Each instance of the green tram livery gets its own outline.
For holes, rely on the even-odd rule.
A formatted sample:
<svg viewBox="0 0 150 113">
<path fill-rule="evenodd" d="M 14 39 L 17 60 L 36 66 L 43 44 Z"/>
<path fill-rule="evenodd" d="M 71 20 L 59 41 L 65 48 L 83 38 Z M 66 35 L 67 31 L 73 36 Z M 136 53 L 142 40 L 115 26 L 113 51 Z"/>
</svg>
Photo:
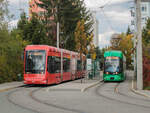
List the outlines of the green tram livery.
<svg viewBox="0 0 150 113">
<path fill-rule="evenodd" d="M 106 51 L 104 54 L 104 69 L 103 80 L 106 81 L 124 81 L 125 79 L 126 63 L 126 59 L 124 55 L 121 51 Z"/>
</svg>

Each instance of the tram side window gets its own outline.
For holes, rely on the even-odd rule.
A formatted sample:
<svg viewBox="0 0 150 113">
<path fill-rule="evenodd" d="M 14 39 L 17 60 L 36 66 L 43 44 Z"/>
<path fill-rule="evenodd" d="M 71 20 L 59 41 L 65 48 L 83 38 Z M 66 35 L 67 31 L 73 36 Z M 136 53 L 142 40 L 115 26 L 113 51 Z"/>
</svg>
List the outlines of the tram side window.
<svg viewBox="0 0 150 113">
<path fill-rule="evenodd" d="M 84 61 L 83 65 L 83 69 L 86 70 L 86 61 Z"/>
<path fill-rule="evenodd" d="M 60 73 L 61 67 L 61 61 L 59 57 L 52 56 L 48 56 L 48 64 L 47 62 L 48 66 L 48 72 L 51 73 Z"/>
<path fill-rule="evenodd" d="M 81 64 L 82 66 L 81 61 L 82 60 L 77 60 L 77 71 L 80 71 L 81 69 Z"/>
<path fill-rule="evenodd" d="M 124 65 L 123 60 L 120 60 L 120 71 L 121 73 L 124 69 Z"/>
<path fill-rule="evenodd" d="M 69 72 L 70 70 L 70 59 L 66 58 L 63 58 L 63 71 L 65 72 Z"/>
</svg>

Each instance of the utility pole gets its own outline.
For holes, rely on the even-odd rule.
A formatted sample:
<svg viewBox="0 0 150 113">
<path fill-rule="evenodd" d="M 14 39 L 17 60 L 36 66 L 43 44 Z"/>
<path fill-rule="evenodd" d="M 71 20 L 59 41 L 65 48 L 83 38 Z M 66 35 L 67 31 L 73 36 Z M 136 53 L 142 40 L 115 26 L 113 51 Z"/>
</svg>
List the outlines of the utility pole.
<svg viewBox="0 0 150 113">
<path fill-rule="evenodd" d="M 59 50 L 59 25 L 60 27 L 59 23 L 59 21 L 58 17 L 59 19 L 58 12 L 59 14 L 58 6 L 58 4 L 56 8 L 57 18 L 56 16 L 57 20 L 57 24 L 56 22 L 57 26 L 57 47 Z"/>
<path fill-rule="evenodd" d="M 142 53 L 142 38 L 141 23 L 141 0 L 135 0 L 136 4 L 136 20 L 137 34 L 137 88 L 139 89 L 143 89 L 143 69 L 142 56 L 143 58 Z"/>
<path fill-rule="evenodd" d="M 59 22 L 57 22 L 57 48 L 59 48 Z"/>
</svg>

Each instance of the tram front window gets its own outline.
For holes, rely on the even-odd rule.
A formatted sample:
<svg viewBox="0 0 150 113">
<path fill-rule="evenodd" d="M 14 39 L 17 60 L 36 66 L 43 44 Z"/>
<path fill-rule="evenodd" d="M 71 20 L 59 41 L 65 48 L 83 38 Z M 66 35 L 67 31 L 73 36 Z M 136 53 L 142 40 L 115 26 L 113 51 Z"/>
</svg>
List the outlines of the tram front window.
<svg viewBox="0 0 150 113">
<path fill-rule="evenodd" d="M 115 72 L 119 73 L 121 71 L 120 60 L 120 59 L 115 57 L 115 59 L 111 58 L 107 59 L 106 57 L 105 62 L 105 66 L 104 68 L 105 70 L 104 69 L 105 73 L 117 73 Z"/>
<path fill-rule="evenodd" d="M 26 73 L 39 74 L 44 74 L 45 72 L 45 66 L 46 54 L 44 50 L 29 50 L 31 51 L 26 51 L 26 56 L 25 67 L 25 71 Z"/>
</svg>

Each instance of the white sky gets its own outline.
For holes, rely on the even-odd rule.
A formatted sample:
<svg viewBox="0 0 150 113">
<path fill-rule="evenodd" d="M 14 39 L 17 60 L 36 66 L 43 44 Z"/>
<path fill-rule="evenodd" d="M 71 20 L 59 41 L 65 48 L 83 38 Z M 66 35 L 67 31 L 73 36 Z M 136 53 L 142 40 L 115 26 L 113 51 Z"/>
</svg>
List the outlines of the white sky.
<svg viewBox="0 0 150 113">
<path fill-rule="evenodd" d="M 87 7 L 91 9 L 92 10 L 97 10 L 96 17 L 99 21 L 99 46 L 102 47 L 109 45 L 109 41 L 111 36 L 113 33 L 117 33 L 126 32 L 128 25 L 130 25 L 130 19 L 131 21 L 130 12 L 131 2 L 135 1 L 133 0 L 84 0 Z M 28 13 L 28 1 L 30 0 L 8 0 L 10 5 L 10 13 L 15 15 L 15 16 L 14 20 L 9 24 L 13 25 L 17 25 L 16 24 L 19 18 L 20 13 L 19 9 L 22 8 Z M 103 5 L 107 5 L 103 8 L 103 11 L 98 7 L 105 6 Z M 103 12 L 104 10 L 104 14 Z"/>
<path fill-rule="evenodd" d="M 112 4 L 110 5 L 115 4 L 127 2 L 132 0 L 85 0 L 85 2 L 88 8 L 89 7 L 93 7 L 91 8 L 95 7 L 99 7 L 107 4 L 109 5 Z"/>
</svg>

